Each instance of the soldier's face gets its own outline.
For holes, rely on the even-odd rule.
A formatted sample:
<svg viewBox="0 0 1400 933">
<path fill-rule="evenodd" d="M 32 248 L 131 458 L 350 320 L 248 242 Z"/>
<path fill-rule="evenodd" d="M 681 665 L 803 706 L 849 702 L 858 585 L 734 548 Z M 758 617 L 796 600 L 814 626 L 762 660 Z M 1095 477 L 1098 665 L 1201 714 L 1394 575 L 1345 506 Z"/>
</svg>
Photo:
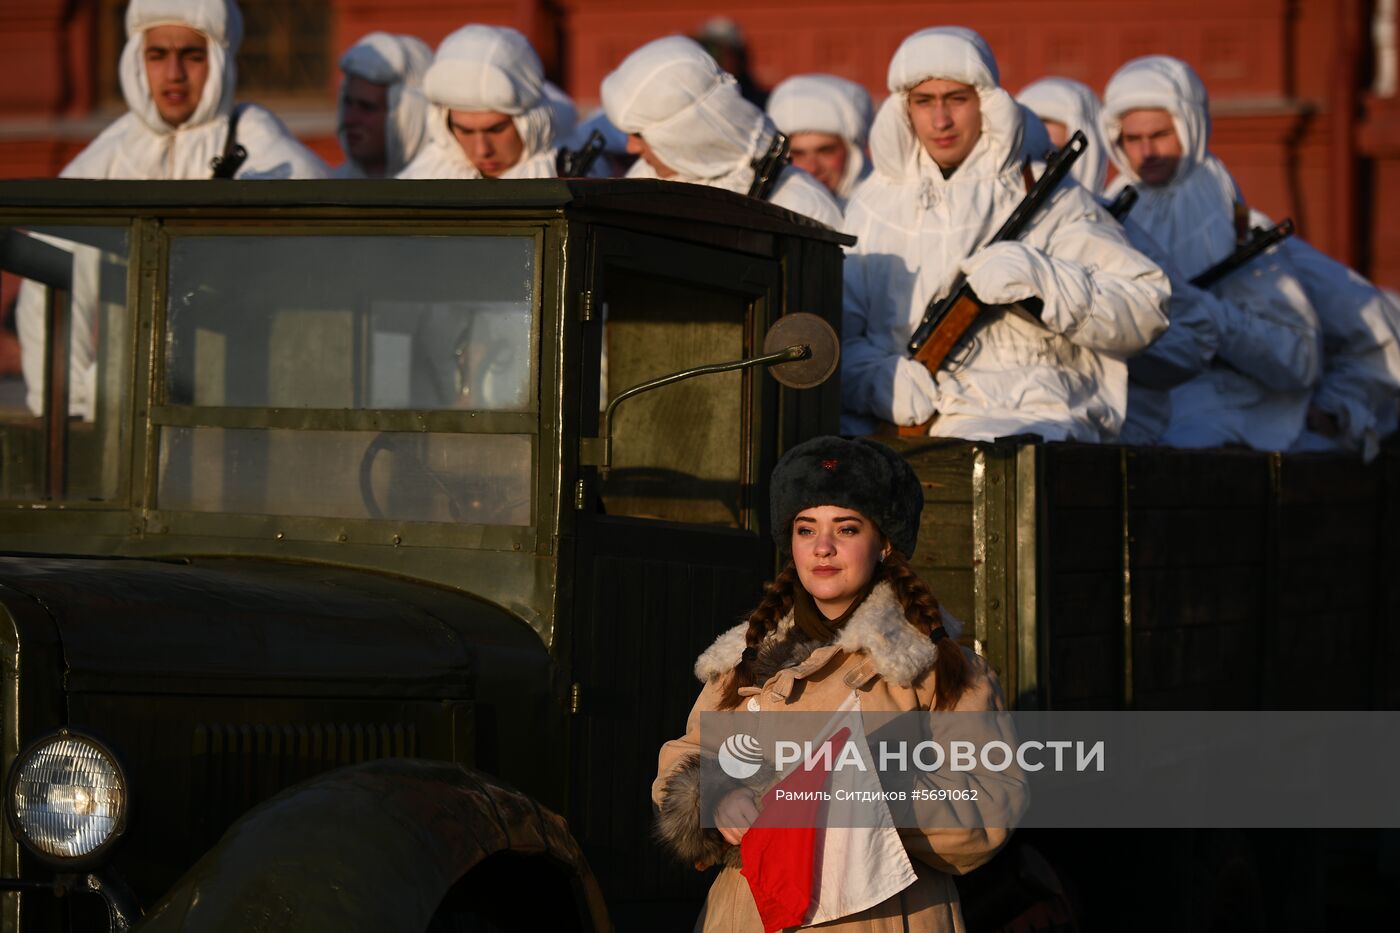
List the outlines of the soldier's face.
<svg viewBox="0 0 1400 933">
<path fill-rule="evenodd" d="M 653 168 L 659 178 L 665 179 L 675 177 L 676 170 L 664 162 L 651 148 L 640 134 L 634 133 L 629 135 L 626 150 L 629 153 L 639 157 Z"/>
<path fill-rule="evenodd" d="M 909 117 L 915 134 L 938 166 L 946 170 L 955 168 L 965 160 L 981 136 L 982 120 L 979 95 L 972 86 L 944 79 L 930 79 L 910 89 L 907 96 Z"/>
<path fill-rule="evenodd" d="M 161 119 L 173 127 L 180 126 L 190 118 L 199 105 L 209 73 L 207 38 L 196 30 L 180 25 L 165 25 L 148 28 L 144 34 L 144 63 L 151 95 Z"/>
<path fill-rule="evenodd" d="M 388 87 L 357 76 L 347 76 L 342 92 L 340 133 L 348 156 L 365 168 L 377 168 L 382 173 L 386 158 L 386 126 Z"/>
<path fill-rule="evenodd" d="M 1120 145 L 1132 169 L 1144 183 L 1154 186 L 1168 185 L 1175 176 L 1183 151 L 1172 117 L 1165 109 L 1130 110 L 1121 117 Z"/>
<path fill-rule="evenodd" d="M 846 169 L 848 157 L 848 149 L 844 139 L 836 134 L 806 132 L 793 134 L 790 139 L 790 152 L 792 164 L 808 172 L 835 194 L 838 190 Z"/>
<path fill-rule="evenodd" d="M 449 111 L 448 126 L 467 157 L 482 175 L 489 178 L 496 178 L 517 164 L 523 155 L 524 144 L 510 115 L 497 112 L 481 112 Z"/>
</svg>

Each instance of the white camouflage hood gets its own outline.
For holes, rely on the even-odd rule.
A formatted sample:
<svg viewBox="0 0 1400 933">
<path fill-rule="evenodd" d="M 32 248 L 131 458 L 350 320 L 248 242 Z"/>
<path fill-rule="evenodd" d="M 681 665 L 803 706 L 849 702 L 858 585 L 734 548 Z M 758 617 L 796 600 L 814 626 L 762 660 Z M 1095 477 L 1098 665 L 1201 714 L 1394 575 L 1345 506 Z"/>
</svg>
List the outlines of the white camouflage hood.
<svg viewBox="0 0 1400 933">
<path fill-rule="evenodd" d="M 392 177 L 405 167 L 416 155 L 425 137 L 427 101 L 421 92 L 423 79 L 432 58 L 432 51 L 425 42 L 413 36 L 374 32 L 367 35 L 344 53 L 340 60 L 340 69 L 346 77 L 354 76 L 387 88 L 387 111 L 385 121 L 385 177 Z M 342 150 L 347 150 L 343 133 L 338 133 Z M 343 123 L 343 98 L 337 124 Z"/>
<path fill-rule="evenodd" d="M 900 45 L 889 65 L 888 86 L 891 92 L 878 111 L 871 131 L 870 148 L 876 171 L 895 182 L 923 180 L 926 188 L 1020 171 L 1022 139 L 1022 114 L 1011 96 L 999 84 L 999 72 L 993 53 L 979 34 L 962 27 L 936 27 L 915 32 Z M 971 152 L 949 179 L 945 179 L 915 134 L 907 112 L 907 92 L 922 82 L 935 78 L 970 84 L 978 93 L 982 114 L 982 133 Z"/>
<path fill-rule="evenodd" d="M 129 108 L 152 132 L 163 135 L 195 129 L 232 110 L 236 89 L 236 55 L 241 42 L 243 25 L 240 11 L 235 0 L 132 0 L 125 15 L 127 39 L 119 60 L 119 76 L 124 98 Z M 171 127 L 160 115 L 151 94 L 144 61 L 144 35 L 147 28 L 176 24 L 198 31 L 208 39 L 209 74 L 198 105 L 191 117 L 179 127 Z"/>
<path fill-rule="evenodd" d="M 1109 154 L 1120 173 L 1109 189 L 1110 196 L 1127 184 L 1135 184 L 1140 196 L 1132 215 L 1175 260 L 1185 275 L 1194 276 L 1232 252 L 1235 243 L 1234 204 L 1242 200 L 1239 189 L 1228 170 L 1208 149 L 1211 126 L 1207 93 L 1199 77 L 1185 62 L 1166 56 L 1150 56 L 1129 61 L 1112 77 L 1106 89 L 1101 125 Z M 1164 186 L 1142 185 L 1120 145 L 1122 116 L 1131 110 L 1162 109 L 1171 115 L 1183 152 L 1173 180 Z"/>
<path fill-rule="evenodd" d="M 742 96 L 734 77 L 722 71 L 698 43 L 680 35 L 652 41 L 633 52 L 602 82 L 601 97 L 608 119 L 623 132 L 641 134 L 658 157 L 679 174 L 676 180 L 700 182 L 742 193 L 747 191 L 753 176 L 751 162 L 768 148 L 776 129 L 763 112 Z"/>
<path fill-rule="evenodd" d="M 525 36 L 512 28 L 470 24 L 444 38 L 424 79 L 424 93 L 428 100 L 428 145 L 403 177 L 480 178 L 480 174 L 465 155 L 447 125 L 449 111 L 496 112 L 511 116 L 524 147 L 519 162 L 502 177 L 547 177 L 546 163 L 552 166 L 556 141 L 556 107 L 547 92 L 542 63 Z"/>
<path fill-rule="evenodd" d="M 823 133 L 838 136 L 845 141 L 847 149 L 846 168 L 836 194 L 843 200 L 849 198 L 857 183 L 869 173 L 869 162 L 864 152 L 873 116 L 873 105 L 869 94 L 863 86 L 843 78 L 825 74 L 806 74 L 792 77 L 780 83 L 772 92 L 767 103 L 767 113 L 778 129 L 789 136 L 800 133 Z"/>
<path fill-rule="evenodd" d="M 1093 90 L 1080 82 L 1067 78 L 1049 77 L 1035 82 L 1023 89 L 1016 99 L 1042 120 L 1053 120 L 1065 125 L 1070 135 L 1081 130 L 1088 139 L 1088 148 L 1078 157 L 1071 170 L 1072 176 L 1085 188 L 1096 195 L 1102 192 L 1105 184 L 1109 157 L 1100 126 L 1101 104 Z"/>
</svg>

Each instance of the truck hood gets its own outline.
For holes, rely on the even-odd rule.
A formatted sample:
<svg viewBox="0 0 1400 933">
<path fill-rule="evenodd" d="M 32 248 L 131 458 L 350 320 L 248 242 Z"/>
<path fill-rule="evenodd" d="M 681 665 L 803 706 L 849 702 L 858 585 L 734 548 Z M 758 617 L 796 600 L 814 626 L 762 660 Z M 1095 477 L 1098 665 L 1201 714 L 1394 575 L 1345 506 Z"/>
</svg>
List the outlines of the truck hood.
<svg viewBox="0 0 1400 933">
<path fill-rule="evenodd" d="M 317 565 L 226 559 L 198 559 L 181 562 L 112 559 L 0 557 L 0 586 L 33 599 L 53 620 L 63 649 L 69 691 L 330 694 L 353 690 L 351 695 L 472 697 L 485 669 L 488 680 L 517 673 L 531 683 L 549 683 L 549 652 L 526 623 L 498 606 L 463 593 L 363 571 Z M 23 598 L 0 589 L 0 599 Z"/>
</svg>

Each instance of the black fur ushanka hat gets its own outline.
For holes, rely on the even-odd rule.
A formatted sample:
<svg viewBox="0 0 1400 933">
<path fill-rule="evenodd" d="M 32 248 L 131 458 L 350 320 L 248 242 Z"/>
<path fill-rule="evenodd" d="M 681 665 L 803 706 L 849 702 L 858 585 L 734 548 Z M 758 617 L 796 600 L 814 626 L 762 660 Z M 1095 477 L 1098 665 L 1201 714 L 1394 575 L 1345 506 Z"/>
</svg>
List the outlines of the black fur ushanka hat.
<svg viewBox="0 0 1400 933">
<path fill-rule="evenodd" d="M 896 549 L 909 558 L 915 551 L 924 496 L 922 488 L 910 465 L 887 446 L 872 441 L 823 435 L 795 446 L 782 457 L 773 471 L 770 490 L 772 532 L 782 554 L 790 551 L 792 522 L 799 512 L 809 508 L 827 505 L 854 509 L 875 523 Z"/>
</svg>

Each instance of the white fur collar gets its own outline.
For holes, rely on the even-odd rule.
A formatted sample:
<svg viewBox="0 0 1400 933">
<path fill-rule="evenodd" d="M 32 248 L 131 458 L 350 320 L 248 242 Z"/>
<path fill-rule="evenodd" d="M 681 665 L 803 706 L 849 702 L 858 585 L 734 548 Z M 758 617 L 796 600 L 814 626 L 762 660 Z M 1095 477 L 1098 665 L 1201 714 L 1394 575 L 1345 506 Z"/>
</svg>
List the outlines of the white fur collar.
<svg viewBox="0 0 1400 933">
<path fill-rule="evenodd" d="M 883 582 L 876 586 L 830 644 L 849 653 L 864 652 L 871 660 L 878 674 L 902 686 L 907 686 L 932 667 L 937 655 L 936 645 L 909 624 L 890 584 Z M 698 657 L 694 670 L 698 680 L 704 682 L 731 670 L 739 663 L 746 644 L 747 622 L 743 622 L 722 634 Z M 943 626 L 954 641 L 963 630 L 962 622 L 943 610 Z M 780 623 L 778 632 L 769 638 L 782 636 L 793 626 L 790 612 Z"/>
</svg>

